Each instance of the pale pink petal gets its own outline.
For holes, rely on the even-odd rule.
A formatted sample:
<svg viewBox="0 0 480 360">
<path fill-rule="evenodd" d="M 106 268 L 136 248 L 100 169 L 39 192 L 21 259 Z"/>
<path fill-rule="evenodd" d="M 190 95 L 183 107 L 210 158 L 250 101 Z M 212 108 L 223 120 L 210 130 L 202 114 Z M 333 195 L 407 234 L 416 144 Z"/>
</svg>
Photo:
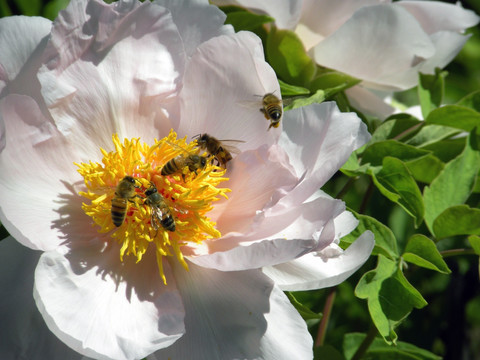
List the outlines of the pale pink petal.
<svg viewBox="0 0 480 360">
<path fill-rule="evenodd" d="M 387 90 L 400 90 L 414 86 L 408 81 L 397 83 L 390 82 L 386 79 L 393 74 L 405 72 L 420 62 L 433 56 L 435 52 L 435 47 L 430 38 L 423 30 L 415 18 L 401 6 L 391 5 L 376 5 L 361 8 L 340 28 L 314 48 L 314 56 L 317 63 L 324 66 L 341 71 L 365 81 L 371 87 Z"/>
<path fill-rule="evenodd" d="M 297 186 L 279 201 L 278 208 L 287 208 L 302 203 L 324 185 L 347 160 L 352 152 L 367 142 L 370 136 L 364 123 L 353 113 L 341 113 L 333 101 L 320 104 L 315 104 L 286 112 L 284 122 L 284 130 L 278 144 L 284 148 L 290 158 L 291 163 L 295 168 L 296 174 L 301 180 Z"/>
<path fill-rule="evenodd" d="M 10 95 L 0 101 L 0 116 L 5 124 L 6 145 L 0 155 L 1 168 L 0 177 L 0 220 L 12 236 L 26 246 L 36 249 L 48 250 L 53 249 L 65 240 L 66 230 L 70 228 L 73 218 L 82 223 L 79 228 L 90 230 L 89 219 L 81 211 L 82 200 L 78 194 L 79 187 L 83 182 L 73 162 L 83 160 L 80 147 L 70 143 L 62 136 L 50 121 L 44 118 L 34 100 L 24 95 Z M 83 229 L 79 234 L 89 233 Z"/>
<path fill-rule="evenodd" d="M 67 359 L 71 360 L 82 359 L 82 355 L 75 352 L 63 343 L 48 329 L 35 304 L 32 293 L 34 278 L 34 271 L 41 253 L 27 248 L 21 245 L 11 237 L 9 237 L 0 241 L 0 283 L 3 293 L 0 299 L 0 316 L 2 324 L 0 328 L 0 337 L 2 341 L 0 348 L 0 359 L 5 360 L 23 359 L 34 360 L 57 359 Z"/>
<path fill-rule="evenodd" d="M 156 352 L 150 359 L 193 359 L 197 360 L 228 359 L 307 359 L 312 357 L 311 349 L 312 341 L 304 322 L 283 293 L 276 288 L 273 283 L 258 270 L 235 272 L 223 272 L 215 270 L 203 269 L 189 262 L 189 273 L 179 266 L 175 266 L 175 276 L 184 301 L 186 311 L 185 322 L 186 334 L 170 347 Z"/>
<path fill-rule="evenodd" d="M 459 52 L 470 36 L 466 36 L 455 32 L 445 31 L 441 31 L 429 36 L 436 49 L 435 54 L 431 57 L 402 73 L 393 74 L 385 78 L 384 80 L 391 83 L 399 83 L 401 82 L 411 84 L 412 87 L 418 83 L 418 72 L 429 74 L 433 74 L 437 67 L 442 68 L 446 66 Z"/>
<path fill-rule="evenodd" d="M 402 0 L 395 3 L 404 8 L 415 17 L 427 34 L 432 34 L 439 31 L 450 31 L 461 32 L 470 27 L 477 25 L 480 19 L 473 11 L 464 9 L 459 1 L 457 4 L 449 4 L 438 1 L 414 1 Z"/>
<path fill-rule="evenodd" d="M 298 180 L 292 173 L 292 169 L 288 167 L 287 160 L 281 158 L 284 153 L 276 145 L 268 149 L 264 146 L 254 151 L 247 151 L 240 154 L 230 163 L 227 175 L 230 180 L 224 185 L 233 191 L 226 194 L 230 199 L 220 201 L 208 215 L 216 222 L 218 230 L 223 234 L 231 232 L 243 232 L 248 231 L 258 211 L 272 205 L 292 189 Z"/>
<path fill-rule="evenodd" d="M 44 58 L 45 65 L 40 69 L 39 78 L 42 84 L 42 91 L 57 126 L 64 135 L 73 138 L 82 146 L 111 149 L 111 135 L 116 132 L 121 137 L 140 137 L 149 143 L 160 134 L 166 135 L 171 127 L 162 108 L 162 103 L 168 103 L 167 97 L 175 95 L 180 85 L 180 78 L 184 70 L 185 54 L 180 36 L 168 10 L 149 2 L 117 2 L 110 5 L 98 0 L 81 0 L 71 2 L 65 11 L 61 12 L 54 23 L 51 39 L 45 51 Z"/>
<path fill-rule="evenodd" d="M 219 6 L 234 5 L 246 8 L 257 14 L 265 14 L 275 19 L 275 23 L 278 28 L 287 29 L 293 29 L 298 22 L 300 17 L 302 4 L 302 0 L 223 0 L 215 0 L 211 2 Z"/>
<path fill-rule="evenodd" d="M 180 136 L 192 136 L 206 132 L 219 139 L 227 139 L 242 140 L 246 142 L 238 145 L 241 150 L 255 149 L 264 144 L 272 145 L 281 133 L 281 127 L 267 131 L 269 123 L 260 111 L 262 97 L 267 93 L 273 93 L 280 94 L 279 85 L 274 71 L 264 59 L 262 43 L 257 36 L 249 32 L 241 32 L 230 36 L 222 36 L 209 40 L 200 46 L 189 62 L 184 78 L 184 86 L 180 94 L 181 100 L 181 121 L 178 128 Z M 251 106 L 244 105 L 247 101 Z"/>
<path fill-rule="evenodd" d="M 221 251 L 208 255 L 193 257 L 189 257 L 189 260 L 202 267 L 224 271 L 238 271 L 283 263 L 299 257 L 311 251 L 316 248 L 317 242 L 313 239 L 301 240 L 303 239 L 276 239 L 272 240 L 265 240 L 244 246 L 240 245 L 228 251 L 223 252 Z"/>
<path fill-rule="evenodd" d="M 336 0 L 303 0 L 302 13 L 300 20 L 300 24 L 303 25 L 313 32 L 324 38 L 330 35 L 342 25 L 359 9 L 364 6 L 380 4 L 381 3 L 388 3 L 391 1 L 385 0 L 344 0 L 340 1 Z M 310 47 L 306 46 L 308 50 Z"/>
<path fill-rule="evenodd" d="M 270 267 L 266 267 L 262 269 L 265 274 L 272 278 L 281 289 L 287 291 L 299 291 L 316 289 L 334 286 L 342 282 L 357 270 L 369 257 L 374 245 L 374 236 L 370 231 L 366 231 L 340 255 L 332 257 L 328 257 L 328 249 L 318 253 L 310 253 L 300 258 L 287 263 Z"/>
<path fill-rule="evenodd" d="M 208 243 L 211 254 L 188 258 L 193 262 L 201 266 L 226 271 L 244 270 L 283 263 L 302 256 L 308 252 L 321 250 L 331 244 L 335 239 L 334 219 L 344 211 L 345 207 L 343 202 L 327 197 L 321 197 L 304 204 L 296 208 L 287 209 L 281 214 L 270 215 L 267 209 L 265 217 L 261 215 L 250 231 L 244 234 L 233 233 L 217 240 L 213 240 Z"/>
<path fill-rule="evenodd" d="M 132 257 L 126 257 L 122 264 L 119 259 L 119 246 L 95 239 L 88 243 L 71 243 L 70 248 L 65 245 L 54 251 L 44 253 L 40 259 L 35 274 L 34 296 L 38 307 L 51 331 L 70 347 L 86 356 L 97 358 L 121 360 L 126 359 L 140 359 L 157 350 L 172 345 L 184 332 L 184 311 L 181 297 L 177 290 L 167 262 L 163 265 L 168 284 L 164 285 L 159 275 L 157 265 L 153 254 L 146 254 L 140 263 L 136 264 Z"/>
<path fill-rule="evenodd" d="M 372 91 L 369 90 L 362 86 L 358 85 L 353 87 L 346 90 L 345 92 L 352 106 L 359 111 L 365 114 L 375 116 L 383 120 L 395 112 L 395 108 L 386 103 L 382 97 L 378 96 Z M 416 75 L 418 78 L 418 73 Z"/>
<path fill-rule="evenodd" d="M 177 27 L 183 42 L 183 45 L 188 56 L 191 56 L 199 45 L 213 37 L 221 35 L 233 34 L 234 31 L 231 25 L 223 25 L 227 16 L 215 6 L 211 5 L 205 0 L 155 0 L 154 3 L 165 7 L 171 12 L 174 22 Z"/>
<path fill-rule="evenodd" d="M 0 19 L 0 59 L 0 94 L 2 94 L 2 90 L 6 85 L 15 80 L 20 71 L 29 73 L 28 79 L 24 74 L 15 85 L 10 85 L 12 88 L 7 91 L 12 92 L 17 92 L 23 94 L 29 94 L 24 91 L 31 91 L 32 85 L 36 82 L 34 76 L 34 71 L 38 69 L 39 63 L 38 53 L 42 50 L 45 44 L 45 37 L 49 34 L 51 27 L 51 21 L 40 17 L 13 16 Z M 39 93 L 39 87 L 37 89 Z"/>
</svg>

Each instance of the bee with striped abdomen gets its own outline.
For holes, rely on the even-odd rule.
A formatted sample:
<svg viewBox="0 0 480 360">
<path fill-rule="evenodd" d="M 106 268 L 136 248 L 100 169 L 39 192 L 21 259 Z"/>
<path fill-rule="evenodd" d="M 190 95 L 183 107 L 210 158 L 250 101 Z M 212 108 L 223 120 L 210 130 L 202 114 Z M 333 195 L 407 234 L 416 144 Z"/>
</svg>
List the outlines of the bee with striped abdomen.
<svg viewBox="0 0 480 360">
<path fill-rule="evenodd" d="M 166 202 L 165 198 L 159 193 L 155 185 L 150 181 L 150 186 L 145 192 L 146 200 L 145 198 L 144 204 L 150 206 L 151 212 L 151 223 L 154 230 L 158 230 L 162 226 L 166 230 L 171 232 L 175 231 L 175 221 L 172 215 L 170 208 Z"/>
<path fill-rule="evenodd" d="M 212 156 L 216 159 L 218 163 L 221 167 L 226 168 L 226 163 L 233 159 L 231 153 L 237 154 L 241 151 L 237 148 L 227 143 L 234 142 L 245 142 L 240 140 L 219 140 L 212 136 L 208 134 L 204 133 L 205 134 L 199 134 L 193 137 L 197 139 L 197 143 L 200 149 L 205 150 Z"/>
<path fill-rule="evenodd" d="M 272 93 L 268 93 L 262 98 L 262 103 L 263 107 L 260 110 L 264 115 L 267 120 L 270 120 L 270 125 L 268 130 L 272 127 L 277 128 L 280 124 L 281 119 L 283 114 L 282 100 Z"/>
<path fill-rule="evenodd" d="M 161 175 L 164 176 L 180 173 L 185 181 L 185 176 L 184 169 L 187 168 L 190 172 L 194 172 L 196 175 L 198 170 L 204 170 L 207 164 L 207 157 L 194 154 L 190 154 L 188 151 L 177 145 L 172 143 L 171 145 L 179 148 L 183 150 L 186 154 L 181 154 L 175 157 L 170 160 L 162 167 L 161 171 Z"/>
<path fill-rule="evenodd" d="M 127 175 L 120 181 L 116 188 L 115 195 L 111 202 L 111 215 L 113 223 L 117 227 L 121 226 L 125 220 L 128 206 L 128 202 L 132 202 L 134 197 L 141 197 L 136 194 L 136 189 L 141 188 L 136 184 L 137 180 L 131 176 Z"/>
</svg>

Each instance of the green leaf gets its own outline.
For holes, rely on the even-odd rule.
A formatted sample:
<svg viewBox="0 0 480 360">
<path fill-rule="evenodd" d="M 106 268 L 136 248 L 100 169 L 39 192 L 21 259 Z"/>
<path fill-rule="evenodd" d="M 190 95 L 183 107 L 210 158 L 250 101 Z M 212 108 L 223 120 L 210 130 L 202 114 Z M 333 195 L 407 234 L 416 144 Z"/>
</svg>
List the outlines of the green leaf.
<svg viewBox="0 0 480 360">
<path fill-rule="evenodd" d="M 467 205 L 458 205 L 447 208 L 433 221 L 433 230 L 436 237 L 438 239 L 459 235 L 480 235 L 480 209 L 475 208 L 471 208 Z"/>
<path fill-rule="evenodd" d="M 0 0 L 0 17 L 12 16 L 12 12 L 8 4 L 7 0 Z"/>
<path fill-rule="evenodd" d="M 428 351 L 411 344 L 401 341 L 397 342 L 396 346 L 389 345 L 380 338 L 375 338 L 365 355 L 363 359 L 374 360 L 439 360 L 442 358 Z M 344 336 L 343 345 L 344 353 L 347 360 L 351 359 L 364 340 L 366 336 L 365 334 L 357 333 L 351 333 Z"/>
<path fill-rule="evenodd" d="M 398 204 L 410 215 L 414 218 L 416 226 L 419 226 L 423 220 L 424 210 L 422 195 L 415 180 L 404 163 L 401 160 L 388 156 L 383 159 L 383 165 L 380 171 L 370 171 L 373 181 L 382 194 L 392 201 Z"/>
<path fill-rule="evenodd" d="M 476 235 L 472 235 L 468 237 L 468 242 L 469 240 L 470 244 L 474 250 L 477 255 L 480 255 L 480 237 Z"/>
<path fill-rule="evenodd" d="M 386 140 L 374 143 L 368 146 L 363 153 L 362 159 L 362 163 L 369 163 L 373 166 L 377 166 L 382 164 L 383 160 L 386 156 L 394 157 L 404 161 L 407 161 L 420 158 L 431 153 L 430 151 L 416 148 L 416 147 L 404 144 L 394 140 Z"/>
<path fill-rule="evenodd" d="M 287 96 L 310 95 L 310 90 L 306 88 L 289 84 L 286 83 L 281 80 L 278 80 L 280 86 L 282 97 Z"/>
<path fill-rule="evenodd" d="M 294 99 L 287 99 L 287 101 L 284 101 L 284 105 L 286 103 L 288 104 L 284 106 L 284 110 L 286 111 L 305 106 L 315 103 L 320 103 L 324 101 L 325 99 L 325 91 L 319 89 L 316 93 L 311 96 L 307 97 L 303 97 Z"/>
<path fill-rule="evenodd" d="M 243 30 L 252 31 L 256 29 L 260 26 L 267 23 L 274 22 L 274 19 L 268 16 L 255 14 L 247 11 L 236 11 L 227 13 L 226 24 L 231 24 L 234 28 L 236 32 Z"/>
<path fill-rule="evenodd" d="M 362 81 L 358 79 L 344 73 L 327 69 L 321 73 L 311 82 L 310 87 L 311 90 L 314 91 L 321 89 L 325 90 L 330 89 L 335 89 L 335 92 L 339 92 L 358 84 Z M 332 92 L 329 93 L 332 95 Z"/>
<path fill-rule="evenodd" d="M 356 296 L 363 299 L 367 299 L 368 308 L 371 317 L 380 334 L 388 344 L 396 343 L 397 337 L 394 328 L 410 313 L 413 308 L 421 308 L 427 305 L 427 303 L 420 294 L 406 279 L 395 261 L 390 260 L 379 254 L 377 268 L 364 274 L 357 285 L 355 292 Z"/>
<path fill-rule="evenodd" d="M 449 127 L 437 125 L 431 125 L 422 127 L 418 133 L 407 141 L 405 143 L 413 146 L 420 147 L 420 146 L 424 147 L 437 142 L 448 138 L 460 133 L 460 130 Z"/>
<path fill-rule="evenodd" d="M 371 255 L 382 255 L 392 260 L 396 260 L 399 256 L 396 239 L 392 231 L 386 226 L 374 218 L 366 215 L 359 214 L 351 210 L 348 210 L 352 212 L 359 221 L 357 228 L 349 234 L 341 239 L 340 247 L 346 248 L 345 244 L 351 244 L 362 234 L 367 230 L 369 230 L 373 232 L 375 239 L 375 245 Z"/>
<path fill-rule="evenodd" d="M 451 272 L 438 250 L 434 242 L 425 236 L 420 234 L 414 234 L 409 240 L 402 256 L 404 260 L 421 267 L 447 274 L 451 273 Z"/>
<path fill-rule="evenodd" d="M 356 150 L 350 156 L 346 163 L 344 164 L 340 170 L 341 172 L 350 177 L 355 177 L 359 175 L 366 174 L 369 168 L 369 165 L 367 164 L 360 166 Z"/>
<path fill-rule="evenodd" d="M 480 112 L 480 90 L 474 92 L 469 94 L 460 100 L 456 105 L 469 108 L 478 112 Z"/>
<path fill-rule="evenodd" d="M 406 162 L 405 164 L 412 175 L 416 181 L 421 182 L 428 184 L 432 182 L 440 173 L 444 168 L 444 163 L 435 156 L 431 154 L 414 160 Z"/>
<path fill-rule="evenodd" d="M 66 8 L 70 1 L 68 0 L 52 0 L 45 5 L 43 11 L 43 16 L 51 20 L 54 20 L 58 15 L 59 11 L 60 11 Z"/>
<path fill-rule="evenodd" d="M 427 124 L 434 124 L 452 127 L 452 128 L 461 129 L 470 132 L 476 127 L 480 127 L 480 113 L 476 111 L 469 108 L 456 105 L 447 105 L 432 111 L 425 120 Z"/>
<path fill-rule="evenodd" d="M 40 0 L 17 0 L 14 2 L 19 9 L 22 15 L 33 16 L 37 16 L 40 14 L 40 10 L 42 5 L 42 1 Z"/>
<path fill-rule="evenodd" d="M 285 293 L 294 307 L 295 307 L 304 320 L 319 320 L 324 316 L 320 313 L 316 313 L 312 311 L 307 307 L 298 301 L 291 292 L 285 292 Z"/>
<path fill-rule="evenodd" d="M 375 131 L 372 135 L 370 142 L 371 143 L 377 142 L 393 138 L 400 135 L 408 130 L 412 129 L 416 126 L 424 123 L 409 114 L 395 114 L 386 119 Z M 416 132 L 413 129 L 411 134 L 409 131 L 410 136 Z"/>
<path fill-rule="evenodd" d="M 278 77 L 290 84 L 303 86 L 311 81 L 316 71 L 316 66 L 312 59 L 308 55 L 305 50 L 303 44 L 296 34 L 288 30 L 276 30 L 275 28 L 270 31 L 267 38 L 266 53 L 267 60 L 274 69 Z"/>
<path fill-rule="evenodd" d="M 424 189 L 425 221 L 431 233 L 435 235 L 433 228 L 434 221 L 443 211 L 452 206 L 463 204 L 469 196 L 474 186 L 477 174 L 480 168 L 480 154 L 478 150 L 477 138 L 473 133 L 469 137 L 464 150 L 458 157 L 448 163 L 438 177 L 433 180 L 431 184 Z"/>
<path fill-rule="evenodd" d="M 345 360 L 344 356 L 336 349 L 333 346 L 329 345 L 322 345 L 324 346 L 315 347 L 314 350 L 314 360 Z"/>
<path fill-rule="evenodd" d="M 425 145 L 424 149 L 432 151 L 433 154 L 443 162 L 446 163 L 452 160 L 460 154 L 464 149 L 467 137 L 461 137 L 457 138 L 439 141 L 431 144 Z"/>
<path fill-rule="evenodd" d="M 434 75 L 427 74 L 423 74 L 419 73 L 418 95 L 420 102 L 423 117 L 426 118 L 431 111 L 437 108 L 442 104 L 444 92 L 444 80 L 448 72 L 436 69 Z"/>
</svg>

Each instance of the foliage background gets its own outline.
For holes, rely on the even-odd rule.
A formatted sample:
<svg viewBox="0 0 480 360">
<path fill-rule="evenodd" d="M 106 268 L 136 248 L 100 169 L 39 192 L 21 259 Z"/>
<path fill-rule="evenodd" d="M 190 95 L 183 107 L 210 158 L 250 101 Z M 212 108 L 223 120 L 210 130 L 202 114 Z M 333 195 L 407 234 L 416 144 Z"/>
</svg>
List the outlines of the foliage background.
<svg viewBox="0 0 480 360">
<path fill-rule="evenodd" d="M 316 358 L 337 360 L 354 358 L 383 359 L 436 359 L 440 356 L 448 360 L 467 359 L 480 360 L 480 320 L 479 249 L 475 251 L 472 247 L 479 243 L 480 223 L 469 233 L 450 236 L 435 241 L 435 245 L 451 272 L 433 271 L 412 262 L 408 264 L 402 255 L 409 239 L 414 233 L 435 239 L 421 218 L 409 215 L 400 202 L 391 201 L 372 180 L 372 174 L 354 167 L 337 173 L 323 189 L 332 196 L 342 198 L 351 210 L 372 217 L 392 230 L 397 249 L 397 261 L 404 276 L 429 304 L 425 307 L 413 310 L 395 329 L 398 339 L 396 348 L 387 345 L 377 333 L 366 301 L 355 296 L 355 288 L 364 275 L 377 267 L 377 256 L 373 256 L 356 274 L 336 288 L 289 294 L 306 321 L 315 340 L 319 335 L 325 339 L 319 341 L 323 346 L 316 349 Z M 480 91 L 480 26 L 469 30 L 472 36 L 455 60 L 444 69 L 449 73 L 445 78 L 443 104 L 457 104 L 464 96 Z M 59 10 L 68 4 L 68 0 L 0 0 L 0 16 L 20 15 L 41 16 L 54 19 Z M 465 144 L 465 140 L 450 138 L 430 148 L 444 165 L 459 155 Z M 241 25 L 230 18 L 238 30 L 243 27 L 255 31 L 266 44 L 268 35 L 262 24 L 266 19 L 249 20 Z M 418 88 L 396 94 L 396 100 L 408 106 L 419 105 Z M 464 202 L 472 209 L 478 209 L 480 201 L 480 187 L 478 182 Z M 330 94 L 323 98 L 336 100 L 341 108 L 350 111 L 341 92 Z M 372 134 L 381 130 L 381 122 L 361 115 L 366 121 Z M 473 123 L 480 124 L 480 96 L 478 92 L 471 107 L 478 116 Z M 465 0 L 462 4 L 480 14 L 480 0 Z M 367 333 L 369 349 L 354 356 L 355 350 L 364 338 Z M 320 318 L 318 314 L 323 312 L 328 318 L 326 332 L 319 331 Z M 470 138 L 473 143 L 472 153 L 479 154 L 477 144 L 477 130 L 473 129 Z M 415 179 L 421 194 L 430 181 L 419 181 Z M 456 184 L 452 182 L 445 187 L 446 192 L 457 192 Z M 0 240 L 8 235 L 5 229 L 0 227 Z M 407 143 L 411 137 L 399 137 L 399 142 Z M 394 297 L 402 293 L 392 290 L 389 296 Z M 287 83 L 293 79 L 283 78 L 279 73 L 279 78 Z M 404 153 L 396 157 L 405 162 Z M 392 132 L 388 138 L 395 138 L 398 133 Z M 478 162 L 480 158 L 472 154 L 474 161 Z M 333 300 L 332 307 L 328 307 L 329 300 Z M 225 9 L 232 12 L 239 9 Z M 415 220 L 420 227 L 415 227 Z M 477 213 L 475 219 L 480 221 Z M 479 176 L 475 173 L 474 180 Z"/>
</svg>

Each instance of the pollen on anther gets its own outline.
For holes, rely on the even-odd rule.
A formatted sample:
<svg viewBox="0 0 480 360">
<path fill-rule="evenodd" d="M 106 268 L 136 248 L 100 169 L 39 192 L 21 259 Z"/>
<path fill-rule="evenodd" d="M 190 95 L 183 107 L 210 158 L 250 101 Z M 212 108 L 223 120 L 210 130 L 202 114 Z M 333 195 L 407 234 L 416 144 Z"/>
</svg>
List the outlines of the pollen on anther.
<svg viewBox="0 0 480 360">
<path fill-rule="evenodd" d="M 212 208 L 212 203 L 223 197 L 227 198 L 228 188 L 221 188 L 217 186 L 228 179 L 223 176 L 225 171 L 208 161 L 206 167 L 193 173 L 187 167 L 167 176 L 161 176 L 161 170 L 164 165 L 176 156 L 190 154 L 200 154 L 195 141 L 187 143 L 186 138 L 178 139 L 172 130 L 167 137 L 156 141 L 150 145 L 141 142 L 137 138 L 121 140 L 116 134 L 112 136 L 114 150 L 110 152 L 100 147 L 100 153 L 102 157 L 100 162 L 76 163 L 79 172 L 84 178 L 87 191 L 78 193 L 87 199 L 82 207 L 85 213 L 90 216 L 98 231 L 119 244 L 119 257 L 122 262 L 125 256 L 133 256 L 139 264 L 150 249 L 155 251 L 160 277 L 165 284 L 167 280 L 163 268 L 163 262 L 166 257 L 175 257 L 187 271 L 188 266 L 181 249 L 187 244 L 199 244 L 208 239 L 221 237 L 220 233 L 207 215 Z M 113 198 L 120 196 L 115 189 L 126 175 L 135 178 L 135 186 L 129 198 L 125 200 L 125 221 L 118 227 L 113 224 L 111 211 Z M 163 209 L 168 209 L 175 222 L 175 232 L 153 225 L 160 223 L 152 217 L 165 215 L 158 212 L 159 208 L 146 202 L 145 191 L 154 185 L 164 204 Z"/>
</svg>

